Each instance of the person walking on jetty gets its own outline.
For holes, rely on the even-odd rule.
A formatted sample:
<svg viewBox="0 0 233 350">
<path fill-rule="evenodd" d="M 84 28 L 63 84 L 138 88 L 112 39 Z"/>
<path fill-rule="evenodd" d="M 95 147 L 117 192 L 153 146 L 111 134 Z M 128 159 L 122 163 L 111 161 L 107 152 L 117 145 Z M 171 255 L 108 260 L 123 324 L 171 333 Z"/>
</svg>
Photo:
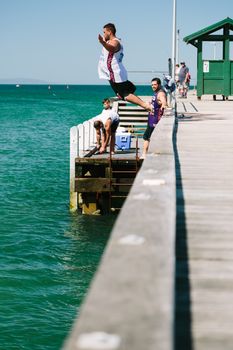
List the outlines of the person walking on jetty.
<svg viewBox="0 0 233 350">
<path fill-rule="evenodd" d="M 187 98 L 187 94 L 189 86 L 190 78 L 189 69 L 186 65 L 185 62 L 181 62 L 181 66 L 178 74 L 179 86 L 178 86 L 180 98 Z"/>
<path fill-rule="evenodd" d="M 175 80 L 176 86 L 178 89 L 179 81 L 179 74 L 180 68 L 179 64 L 176 64 L 175 69 Z"/>
<path fill-rule="evenodd" d="M 99 149 L 99 153 L 104 153 L 106 150 L 109 143 L 110 141 L 110 150 L 111 154 L 114 154 L 115 142 L 115 136 L 117 128 L 119 124 L 119 116 L 115 111 L 111 109 L 111 104 L 110 99 L 106 98 L 102 101 L 103 105 L 104 109 L 103 109 L 102 113 L 94 118 L 94 127 L 96 130 L 96 134 L 97 146 Z"/>
<path fill-rule="evenodd" d="M 153 107 L 153 112 L 149 112 L 148 117 L 148 121 L 147 128 L 143 136 L 144 141 L 143 148 L 143 152 L 141 158 L 142 159 L 144 159 L 148 150 L 151 136 L 157 124 L 161 118 L 164 112 L 164 110 L 167 106 L 167 101 L 166 94 L 162 87 L 161 86 L 161 80 L 158 78 L 153 78 L 151 82 L 151 87 L 154 92 L 151 103 Z"/>
<path fill-rule="evenodd" d="M 99 78 L 102 79 L 108 80 L 112 88 L 116 94 L 119 98 L 140 106 L 148 111 L 152 111 L 152 106 L 148 103 L 142 100 L 137 96 L 134 93 L 136 89 L 135 85 L 130 81 L 128 79 L 127 72 L 122 62 L 124 54 L 123 53 L 123 47 L 121 43 L 119 38 L 116 37 L 116 28 L 113 23 L 109 23 L 103 26 L 103 36 L 99 34 L 98 39 L 103 47 L 98 66 L 98 70 Z"/>
</svg>

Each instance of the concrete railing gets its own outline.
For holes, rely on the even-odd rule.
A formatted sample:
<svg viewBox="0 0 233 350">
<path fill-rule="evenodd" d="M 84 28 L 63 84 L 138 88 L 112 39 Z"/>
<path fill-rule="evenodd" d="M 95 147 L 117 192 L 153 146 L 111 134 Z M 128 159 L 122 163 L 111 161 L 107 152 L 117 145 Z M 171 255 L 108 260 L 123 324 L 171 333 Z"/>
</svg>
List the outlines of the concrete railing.
<svg viewBox="0 0 233 350">
<path fill-rule="evenodd" d="M 109 242 L 105 250 L 102 260 L 80 313 L 64 346 L 64 350 L 93 350 L 97 349 L 118 350 L 173 350 L 174 308 L 175 242 L 176 212 L 175 165 L 173 147 L 173 134 L 175 122 L 174 110 L 170 116 L 164 116 L 161 120 L 152 136 L 149 152 L 136 178 L 133 186 L 113 229 Z"/>
</svg>

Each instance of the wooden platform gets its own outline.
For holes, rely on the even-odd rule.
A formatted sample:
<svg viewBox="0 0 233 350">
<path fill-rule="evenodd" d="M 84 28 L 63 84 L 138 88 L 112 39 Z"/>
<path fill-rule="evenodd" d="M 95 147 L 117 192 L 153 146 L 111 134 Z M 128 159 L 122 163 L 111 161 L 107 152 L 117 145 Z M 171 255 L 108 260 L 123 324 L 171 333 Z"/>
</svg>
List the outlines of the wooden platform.
<svg viewBox="0 0 233 350">
<path fill-rule="evenodd" d="M 137 106 L 121 101 L 115 101 L 112 106 L 118 113 L 120 117 L 120 125 L 125 133 L 118 135 L 120 142 L 116 143 L 115 152 L 112 156 L 108 147 L 106 153 L 101 154 L 92 152 L 96 149 L 95 130 L 87 120 L 87 126 L 81 128 L 81 133 L 78 133 L 79 127 L 72 126 L 70 136 L 70 207 L 72 211 L 78 211 L 84 214 L 92 214 L 107 213 L 113 211 L 118 211 L 122 206 L 132 185 L 138 171 L 142 163 L 141 157 L 143 142 L 142 137 L 147 126 L 148 112 Z M 125 134 L 125 144 L 121 139 L 123 140 Z M 148 100 L 148 96 L 143 98 Z"/>
<path fill-rule="evenodd" d="M 136 147 L 136 137 L 133 137 L 131 141 L 131 145 L 130 149 L 122 150 L 116 148 L 115 151 L 114 155 L 111 155 L 111 158 L 113 161 L 119 159 L 126 159 L 124 160 L 131 159 L 135 159 L 135 157 L 140 157 L 142 153 L 143 141 L 142 137 L 139 137 L 137 141 L 137 150 Z M 78 157 L 79 159 L 83 158 L 88 162 L 88 161 L 93 162 L 98 160 L 98 161 L 102 159 L 104 163 L 105 162 L 110 159 L 109 147 L 108 147 L 106 152 L 102 154 L 96 153 L 89 158 L 84 157 L 85 155 L 88 151 L 82 152 L 80 157 Z"/>
<path fill-rule="evenodd" d="M 191 91 L 187 99 L 182 99 L 177 101 L 178 122 L 175 146 L 177 183 L 177 208 L 176 279 L 176 316 L 175 323 L 176 349 L 183 350 L 229 350 L 233 349 L 233 312 L 231 306 L 233 298 L 233 112 L 233 101 L 222 101 L 220 96 L 218 101 L 213 101 L 211 96 L 204 97 L 199 102 Z"/>
<path fill-rule="evenodd" d="M 85 157 L 85 152 L 83 152 L 82 156 L 75 159 L 75 192 L 77 193 L 78 211 L 83 214 L 105 214 L 111 212 L 118 212 L 121 208 L 133 184 L 135 178 L 141 166 L 142 162 L 140 158 L 143 142 L 142 138 L 138 138 L 137 136 L 132 136 L 132 140 L 130 149 L 122 150 L 115 150 L 114 155 L 110 155 L 109 146 L 106 153 L 100 154 L 94 154 L 90 157 Z"/>
</svg>

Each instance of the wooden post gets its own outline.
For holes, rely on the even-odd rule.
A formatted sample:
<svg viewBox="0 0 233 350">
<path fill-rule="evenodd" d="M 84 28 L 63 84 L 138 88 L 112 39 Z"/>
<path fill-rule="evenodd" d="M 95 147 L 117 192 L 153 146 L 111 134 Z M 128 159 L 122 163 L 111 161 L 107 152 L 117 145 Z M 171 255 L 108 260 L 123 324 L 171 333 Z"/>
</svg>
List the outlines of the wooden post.
<svg viewBox="0 0 233 350">
<path fill-rule="evenodd" d="M 224 89 L 224 96 L 228 97 L 230 95 L 231 85 L 230 87 L 231 82 L 230 67 L 230 40 L 229 36 L 230 32 L 229 25 L 228 25 L 224 27 L 224 31 L 223 50 L 223 61 L 224 59 L 223 69 Z"/>
<path fill-rule="evenodd" d="M 78 130 L 77 126 L 75 126 L 70 129 L 70 211 L 73 212 L 77 210 L 77 192 L 75 192 L 75 158 L 77 157 L 78 153 Z"/>
<path fill-rule="evenodd" d="M 202 52 L 202 42 L 200 39 L 198 42 L 197 50 L 198 48 L 197 59 L 197 95 L 198 99 L 200 99 L 204 92 L 203 87 L 204 89 L 204 83 L 203 78 L 204 80 L 203 73 L 203 69 Z"/>
</svg>

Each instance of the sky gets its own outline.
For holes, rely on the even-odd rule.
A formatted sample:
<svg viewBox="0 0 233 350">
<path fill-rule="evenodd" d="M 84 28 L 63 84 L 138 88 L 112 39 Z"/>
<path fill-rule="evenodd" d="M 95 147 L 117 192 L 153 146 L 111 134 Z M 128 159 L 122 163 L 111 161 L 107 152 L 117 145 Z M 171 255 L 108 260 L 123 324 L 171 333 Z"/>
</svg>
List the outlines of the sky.
<svg viewBox="0 0 233 350">
<path fill-rule="evenodd" d="M 75 84 L 99 84 L 107 83 L 98 79 L 97 66 L 101 48 L 97 38 L 103 27 L 106 23 L 111 22 L 115 24 L 117 29 L 117 36 L 122 39 L 124 50 L 124 64 L 129 72 L 129 79 L 137 84 L 143 83 L 147 84 L 156 75 L 156 71 L 168 71 L 168 59 L 172 53 L 172 26 L 173 0 L 146 0 L 139 2 L 128 0 L 109 1 L 85 0 L 0 0 L 0 82 L 9 81 L 17 84 L 20 79 L 32 79 L 46 83 Z M 177 28 L 180 32 L 179 49 L 179 61 L 185 61 L 190 70 L 192 78 L 194 83 L 196 76 L 196 48 L 183 42 L 184 37 L 228 17 L 233 18 L 233 0 L 227 0 L 216 1 L 210 0 L 177 0 Z M 220 48 L 211 43 L 206 51 L 211 58 L 215 54 L 220 56 Z M 131 73 L 131 71 L 150 71 L 150 73 Z M 231 46 L 231 55 L 233 56 L 232 44 Z"/>
</svg>

